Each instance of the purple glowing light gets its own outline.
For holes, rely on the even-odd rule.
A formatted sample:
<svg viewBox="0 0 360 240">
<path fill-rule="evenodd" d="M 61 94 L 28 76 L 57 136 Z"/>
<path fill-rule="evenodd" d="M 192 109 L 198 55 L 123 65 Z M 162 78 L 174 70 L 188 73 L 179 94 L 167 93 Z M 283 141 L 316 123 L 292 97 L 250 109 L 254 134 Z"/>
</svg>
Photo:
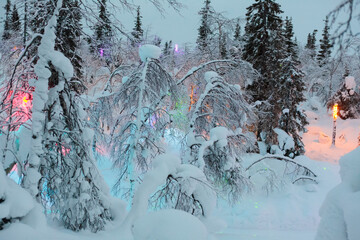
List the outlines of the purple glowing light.
<svg viewBox="0 0 360 240">
<path fill-rule="evenodd" d="M 175 52 L 178 52 L 179 51 L 179 47 L 178 44 L 175 44 L 175 49 L 174 47 Z"/>
<path fill-rule="evenodd" d="M 104 53 L 104 49 L 102 48 L 100 48 L 100 56 L 103 57 Z"/>
</svg>

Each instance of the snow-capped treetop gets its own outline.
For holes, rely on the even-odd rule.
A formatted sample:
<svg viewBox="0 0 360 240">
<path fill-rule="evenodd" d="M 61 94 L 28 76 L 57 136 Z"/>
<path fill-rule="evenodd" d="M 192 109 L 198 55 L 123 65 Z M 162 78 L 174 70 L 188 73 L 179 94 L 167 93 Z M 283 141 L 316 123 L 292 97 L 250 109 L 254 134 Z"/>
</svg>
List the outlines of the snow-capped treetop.
<svg viewBox="0 0 360 240">
<path fill-rule="evenodd" d="M 217 126 L 219 127 L 212 128 L 210 131 L 210 138 L 215 141 L 218 140 L 227 139 L 227 138 L 230 133 L 229 129 L 225 127 L 221 126 Z"/>
<path fill-rule="evenodd" d="M 349 76 L 345 78 L 345 85 L 346 89 L 350 90 L 354 90 L 356 88 L 356 84 L 355 80 L 353 76 Z"/>
<path fill-rule="evenodd" d="M 161 49 L 158 47 L 154 45 L 148 44 L 144 45 L 142 45 L 139 49 L 139 55 L 141 59 L 141 61 L 145 62 L 147 58 L 159 59 L 158 58 L 160 57 L 161 53 Z"/>
<path fill-rule="evenodd" d="M 213 71 L 209 71 L 204 74 L 204 79 L 205 77 L 206 82 L 212 82 L 214 80 L 219 77 L 218 73 L 217 73 Z"/>
</svg>

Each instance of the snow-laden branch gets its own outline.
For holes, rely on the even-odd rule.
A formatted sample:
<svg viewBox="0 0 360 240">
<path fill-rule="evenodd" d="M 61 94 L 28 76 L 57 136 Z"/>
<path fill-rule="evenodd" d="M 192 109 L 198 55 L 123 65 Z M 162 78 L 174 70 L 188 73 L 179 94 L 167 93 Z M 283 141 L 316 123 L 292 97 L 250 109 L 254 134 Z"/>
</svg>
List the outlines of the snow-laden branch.
<svg viewBox="0 0 360 240">
<path fill-rule="evenodd" d="M 186 75 L 179 80 L 178 80 L 176 84 L 179 85 L 181 85 L 186 79 L 190 77 L 197 72 L 202 69 L 209 65 L 216 63 L 229 63 L 238 64 L 235 61 L 231 60 L 214 60 L 207 62 L 200 65 L 191 69 Z"/>
</svg>

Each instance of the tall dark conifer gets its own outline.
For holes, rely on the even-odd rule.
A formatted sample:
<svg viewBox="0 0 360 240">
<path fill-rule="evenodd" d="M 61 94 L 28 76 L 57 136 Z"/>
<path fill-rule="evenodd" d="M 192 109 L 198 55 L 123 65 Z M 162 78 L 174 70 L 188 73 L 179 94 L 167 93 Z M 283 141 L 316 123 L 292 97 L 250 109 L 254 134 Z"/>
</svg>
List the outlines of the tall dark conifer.
<svg viewBox="0 0 360 240">
<path fill-rule="evenodd" d="M 331 55 L 331 49 L 333 46 L 332 42 L 331 44 L 329 29 L 330 29 L 328 25 L 328 18 L 326 18 L 325 21 L 325 25 L 323 30 L 322 39 L 320 39 L 320 49 L 317 58 L 318 61 L 320 66 L 322 66 L 326 64 L 328 62 Z"/>
<path fill-rule="evenodd" d="M 201 52 L 206 52 L 207 49 L 209 45 L 212 32 L 210 26 L 209 20 L 211 11 L 210 0 L 205 0 L 204 2 L 205 6 L 200 10 L 199 15 L 201 15 L 201 24 L 199 28 L 198 29 L 197 46 Z"/>
<path fill-rule="evenodd" d="M 286 55 L 283 64 L 283 70 L 282 83 L 279 91 L 282 96 L 280 100 L 282 107 L 281 115 L 278 126 L 288 134 L 293 137 L 295 145 L 293 149 L 288 149 L 285 154 L 292 157 L 305 153 L 304 146 L 300 133 L 305 131 L 305 125 L 308 124 L 305 114 L 299 108 L 299 104 L 305 100 L 304 94 L 305 86 L 303 79 L 304 75 L 298 67 L 300 63 L 298 59 L 297 44 L 293 39 L 294 35 L 291 19 L 286 18 L 284 31 Z"/>
<path fill-rule="evenodd" d="M 235 42 L 240 42 L 241 40 L 241 28 L 239 23 L 238 21 L 235 27 L 234 37 L 233 37 Z"/>
<path fill-rule="evenodd" d="M 97 52 L 99 56 L 105 57 L 110 54 L 111 43 L 112 41 L 113 35 L 110 18 L 109 19 L 109 14 L 106 8 L 106 0 L 100 0 L 99 3 L 99 20 L 95 27 L 95 39 L 96 43 L 93 47 L 94 52 Z"/>
<path fill-rule="evenodd" d="M 5 8 L 5 17 L 4 28 L 2 38 L 3 40 L 7 40 L 10 39 L 11 35 L 10 33 L 11 29 L 11 4 L 10 0 L 7 0 L 6 4 L 4 8 Z"/>
<path fill-rule="evenodd" d="M 60 11 L 58 19 L 58 23 L 56 29 L 57 40 L 55 45 L 56 49 L 64 54 L 71 62 L 74 68 L 74 77 L 78 79 L 82 79 L 82 72 L 81 68 L 82 64 L 82 59 L 79 54 L 80 43 L 81 39 L 82 28 L 81 21 L 81 12 L 78 0 L 63 0 L 63 8 L 69 10 L 65 11 Z"/>
<path fill-rule="evenodd" d="M 140 13 L 140 5 L 137 9 L 137 14 L 134 27 L 133 30 L 132 35 L 134 39 L 134 44 L 137 43 L 137 44 L 141 42 L 143 37 L 142 20 L 141 22 L 142 17 Z"/>
<path fill-rule="evenodd" d="M 11 15 L 11 30 L 13 34 L 19 34 L 21 30 L 21 24 L 19 15 L 18 11 L 16 7 L 16 5 L 14 5 L 13 8 Z"/>
<path fill-rule="evenodd" d="M 309 33 L 307 38 L 307 42 L 305 46 L 305 48 L 309 50 L 310 51 L 310 55 L 312 59 L 314 59 L 316 55 L 316 35 L 317 31 L 316 29 L 312 32 L 314 33 Z"/>
<path fill-rule="evenodd" d="M 282 20 L 279 16 L 282 12 L 280 5 L 273 0 L 255 0 L 254 4 L 247 8 L 247 21 L 245 29 L 245 44 L 243 52 L 243 58 L 254 65 L 252 66 L 261 73 L 261 77 L 254 81 L 252 85 L 248 86 L 248 89 L 251 93 L 254 102 L 259 101 L 258 107 L 259 113 L 258 134 L 258 138 L 260 138 L 270 145 L 277 143 L 277 138 L 274 130 L 278 125 L 279 116 L 282 108 L 279 104 L 279 99 L 283 96 L 279 96 L 278 90 L 282 68 L 282 60 L 284 57 L 284 39 L 282 31 Z"/>
<path fill-rule="evenodd" d="M 228 55 L 227 48 L 227 40 L 225 32 L 221 37 L 221 41 L 219 42 L 219 46 L 220 58 L 222 59 L 226 59 Z"/>
</svg>

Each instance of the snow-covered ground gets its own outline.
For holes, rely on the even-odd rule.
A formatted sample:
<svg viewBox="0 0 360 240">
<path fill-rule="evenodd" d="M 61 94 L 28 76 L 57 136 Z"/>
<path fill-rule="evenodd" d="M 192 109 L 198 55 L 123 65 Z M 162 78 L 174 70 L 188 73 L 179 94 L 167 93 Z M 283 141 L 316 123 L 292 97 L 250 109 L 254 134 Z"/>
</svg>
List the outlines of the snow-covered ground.
<svg viewBox="0 0 360 240">
<path fill-rule="evenodd" d="M 249 240 L 253 239 L 266 240 L 307 240 L 314 239 L 320 219 L 319 210 L 329 190 L 340 183 L 339 169 L 338 162 L 339 158 L 357 147 L 360 128 L 360 120 L 337 120 L 337 141 L 335 147 L 331 147 L 332 119 L 327 113 L 320 116 L 310 113 L 308 132 L 303 135 L 306 151 L 306 156 L 300 157 L 299 161 L 312 169 L 318 176 L 319 185 L 286 185 L 279 191 L 269 195 L 259 194 L 247 195 L 232 207 L 228 206 L 226 199 L 220 199 L 214 217 L 223 222 L 224 227 L 216 232 L 217 240 Z M 34 228 L 22 223 L 11 224 L 6 230 L 0 231 L 0 240 L 43 240 L 47 239 L 56 240 L 96 240 L 100 239 L 109 240 L 121 240 L 123 235 L 119 228 L 121 219 L 117 219 L 113 222 L 109 223 L 106 231 L 95 234 L 85 231 L 76 233 L 54 226 L 40 226 Z M 110 166 L 106 161 L 99 165 L 108 183 L 113 183 L 116 177 L 114 172 L 110 170 Z"/>
<path fill-rule="evenodd" d="M 336 122 L 337 133 L 336 134 L 336 142 L 335 147 L 332 145 L 333 117 L 325 113 L 320 115 L 313 112 L 307 112 L 309 122 L 311 123 L 307 126 L 308 132 L 303 135 L 303 139 L 306 151 L 305 155 L 312 159 L 320 161 L 325 161 L 337 164 L 341 156 L 355 149 L 358 145 L 360 133 L 360 119 L 351 119 L 343 120 L 338 118 Z"/>
</svg>

